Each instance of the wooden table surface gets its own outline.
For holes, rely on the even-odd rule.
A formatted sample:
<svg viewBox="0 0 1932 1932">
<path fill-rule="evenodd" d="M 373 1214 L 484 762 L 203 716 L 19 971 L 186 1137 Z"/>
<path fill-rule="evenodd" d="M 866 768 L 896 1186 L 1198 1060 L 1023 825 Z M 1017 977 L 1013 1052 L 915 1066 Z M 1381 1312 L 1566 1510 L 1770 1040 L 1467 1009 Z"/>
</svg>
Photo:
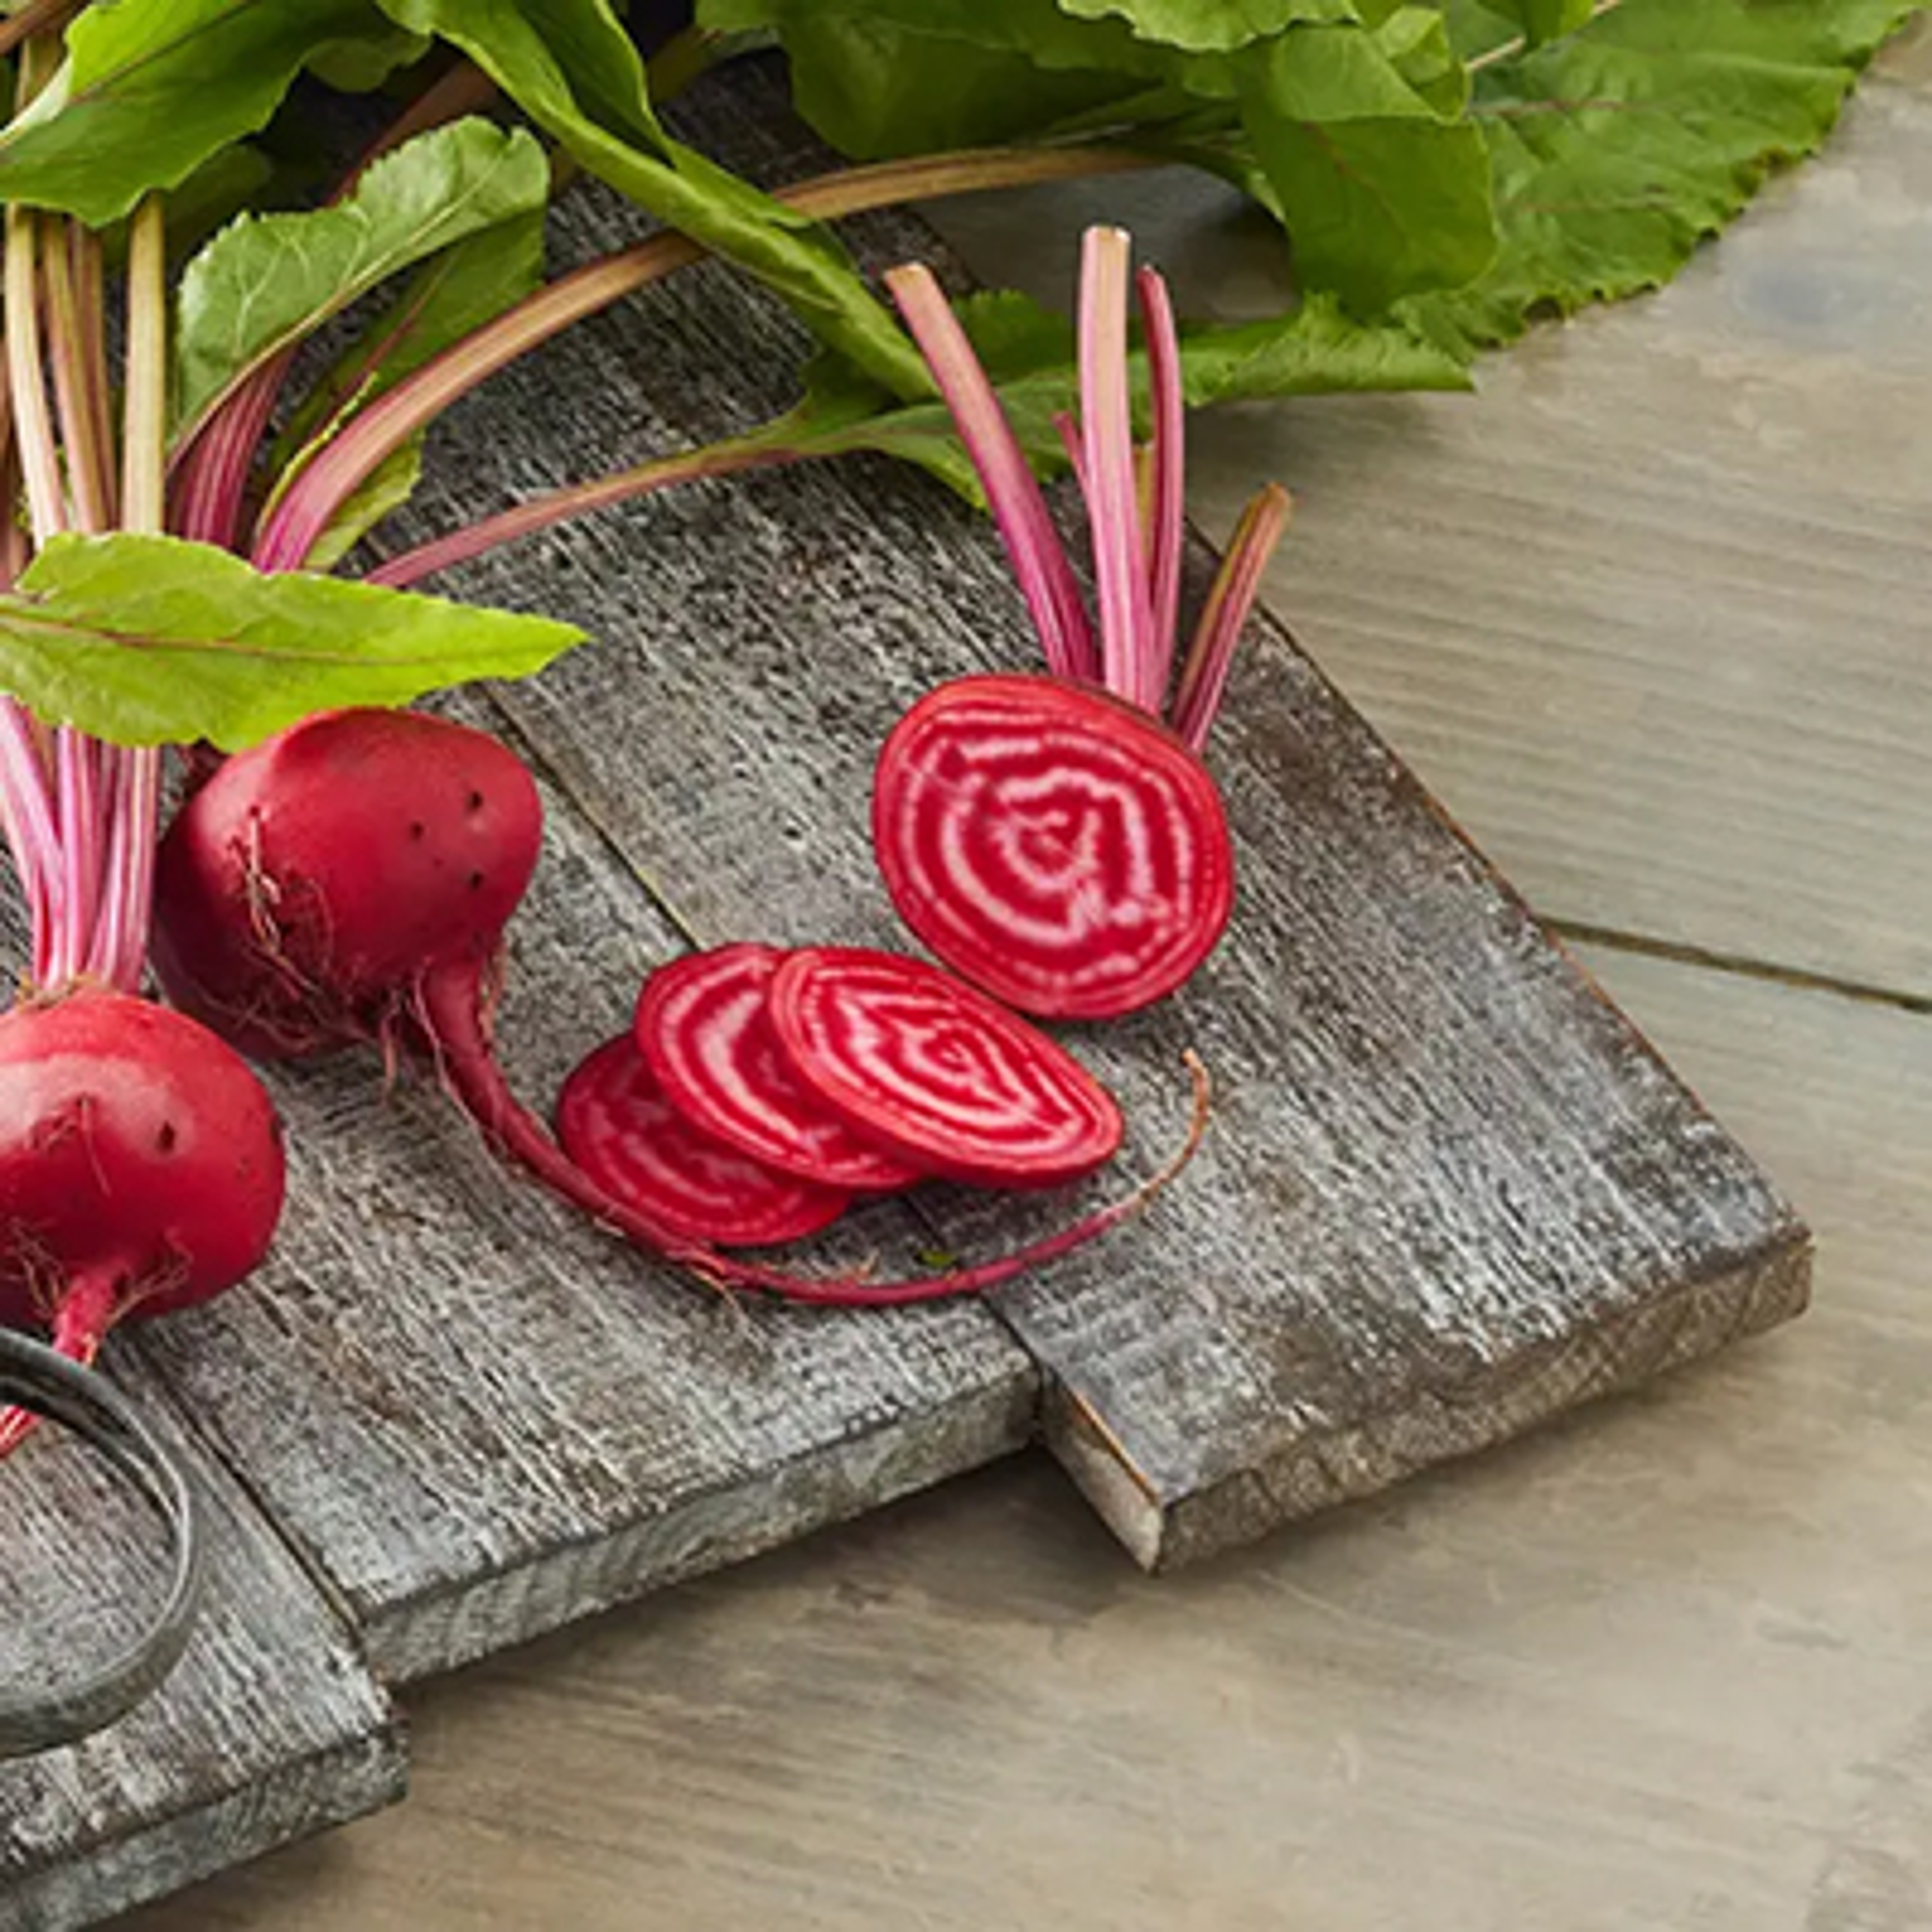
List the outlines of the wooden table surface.
<svg viewBox="0 0 1932 1932">
<path fill-rule="evenodd" d="M 1526 1441 L 1178 1576 L 1140 1576 L 1045 1459 L 1023 1456 L 867 1521 L 412 1690 L 414 1794 L 406 1806 L 128 1918 L 130 1932 L 453 1932 L 465 1928 L 870 1928 L 1490 1932 L 1898 1932 L 1932 1922 L 1932 39 L 1922 31 L 1886 56 L 1824 161 L 1776 182 L 1742 224 L 1661 296 L 1542 334 L 1488 368 L 1480 400 L 1404 398 L 1238 409 L 1196 428 L 1194 508 L 1216 533 L 1255 480 L 1279 474 L 1301 494 L 1299 526 L 1271 580 L 1272 604 L 1806 1210 L 1821 1240 L 1815 1309 L 1795 1327 Z M 1263 274 L 1256 236 L 1210 200 L 1162 182 L 945 210 L 950 235 L 988 275 L 1060 286 L 1080 220 L 1118 213 L 1178 275 L 1239 303 Z"/>
</svg>

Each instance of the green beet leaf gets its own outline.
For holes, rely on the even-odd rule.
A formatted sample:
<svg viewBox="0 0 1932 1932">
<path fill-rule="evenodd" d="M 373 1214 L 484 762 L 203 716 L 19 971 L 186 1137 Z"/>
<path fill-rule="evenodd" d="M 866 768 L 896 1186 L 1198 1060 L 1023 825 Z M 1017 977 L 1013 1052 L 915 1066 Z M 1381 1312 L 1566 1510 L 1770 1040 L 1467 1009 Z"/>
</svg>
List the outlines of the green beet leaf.
<svg viewBox="0 0 1932 1932">
<path fill-rule="evenodd" d="M 1420 94 L 1378 35 L 1362 27 L 1298 28 L 1243 54 L 1238 77 L 1242 123 L 1254 157 L 1272 184 L 1293 242 L 1298 279 L 1305 288 L 1330 290 L 1361 313 L 1374 314 L 1406 293 L 1465 284 L 1484 270 L 1496 250 L 1489 160 L 1481 131 Z M 1418 44 L 1401 38 L 1396 51 L 1414 59 Z"/>
<path fill-rule="evenodd" d="M 614 134 L 662 154 L 670 141 L 650 104 L 645 68 L 634 44 L 605 0 L 378 0 L 385 11 L 399 25 L 418 34 L 438 35 L 461 47 L 541 125 L 586 118 Z"/>
<path fill-rule="evenodd" d="M 1144 81 L 1103 68 L 1051 68 L 1040 66 L 1024 50 L 978 45 L 887 21 L 860 20 L 830 10 L 822 13 L 802 11 L 783 34 L 796 106 L 813 129 L 842 154 L 861 160 L 880 160 L 928 152 L 1022 142 L 1092 111 L 1115 110 L 1144 91 Z"/>
<path fill-rule="evenodd" d="M 1534 46 L 1571 33 L 1589 22 L 1595 8 L 1595 0 L 1487 0 L 1488 10 L 1509 20 L 1530 46 Z"/>
<path fill-rule="evenodd" d="M 386 32 L 379 29 L 350 40 L 329 42 L 314 50 L 304 63 L 308 71 L 328 86 L 343 92 L 372 92 L 422 58 L 428 46 L 424 37 L 392 26 Z"/>
<path fill-rule="evenodd" d="M 843 154 L 868 160 L 1040 138 L 1096 118 L 1109 124 L 1167 121 L 1193 104 L 1188 98 L 1221 63 L 1188 58 L 1172 47 L 1138 41 L 1124 20 L 1073 19 L 1050 0 L 700 0 L 700 21 L 721 29 L 755 26 L 776 32 L 785 50 L 796 106 L 815 130 Z M 1217 71 L 1215 92 L 1229 92 Z"/>
<path fill-rule="evenodd" d="M 1467 290 L 1418 298 L 1406 312 L 1449 346 L 1469 349 L 1514 340 L 1536 314 L 1629 295 L 1667 281 L 1700 242 L 1734 217 L 1772 168 L 1810 153 L 1826 136 L 1864 62 L 1916 8 L 1902 0 L 1628 0 L 1568 38 L 1480 69 L 1473 112 L 1487 140 L 1502 242 L 1493 265 Z"/>
<path fill-rule="evenodd" d="M 1400 322 L 1366 326 L 1346 314 L 1333 296 L 1308 296 L 1292 314 L 1248 322 L 1195 326 L 1181 331 L 1184 395 L 1192 406 L 1250 398 L 1412 391 L 1462 391 L 1472 387 L 1465 358 Z"/>
<path fill-rule="evenodd" d="M 399 705 L 438 688 L 478 678 L 528 676 L 581 640 L 580 632 L 546 619 L 492 610 L 307 573 L 265 575 L 219 549 L 161 536 L 55 536 L 34 560 L 14 591 L 0 596 L 0 685 L 50 724 L 70 724 L 111 742 L 136 745 L 208 740 L 225 750 L 241 749 L 314 710 L 352 704 Z"/>
<path fill-rule="evenodd" d="M 374 164 L 345 201 L 316 211 L 242 217 L 213 238 L 189 263 L 180 281 L 174 352 L 178 434 L 184 438 L 248 373 L 302 338 L 388 277 L 471 236 L 543 208 L 550 175 L 541 144 L 523 130 L 505 131 L 482 119 L 467 119 L 424 134 Z"/>
<path fill-rule="evenodd" d="M 0 200 L 56 208 L 103 226 L 125 214 L 147 190 L 175 187 L 220 149 L 266 123 L 304 62 L 323 46 L 389 32 L 382 16 L 365 0 L 122 0 L 87 8 L 67 31 L 67 58 L 37 100 L 0 132 Z"/>
<path fill-rule="evenodd" d="M 1277 34 L 1292 25 L 1354 22 L 1360 17 L 1355 0 L 1058 0 L 1063 12 L 1084 20 L 1118 17 L 1127 22 L 1137 38 L 1194 52 L 1232 52 Z"/>
</svg>

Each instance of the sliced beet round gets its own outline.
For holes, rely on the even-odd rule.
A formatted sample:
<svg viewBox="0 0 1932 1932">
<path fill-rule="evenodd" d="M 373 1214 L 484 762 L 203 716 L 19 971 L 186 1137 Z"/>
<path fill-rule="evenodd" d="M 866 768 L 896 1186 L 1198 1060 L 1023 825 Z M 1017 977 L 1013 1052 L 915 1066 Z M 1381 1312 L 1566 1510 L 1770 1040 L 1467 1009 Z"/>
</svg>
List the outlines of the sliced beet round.
<svg viewBox="0 0 1932 1932">
<path fill-rule="evenodd" d="M 572 1073 L 559 1095 L 556 1117 L 558 1136 L 568 1156 L 598 1186 L 682 1237 L 727 1246 L 762 1246 L 800 1238 L 829 1226 L 849 1204 L 846 1194 L 776 1172 L 694 1129 L 667 1097 L 631 1036 L 626 1034 L 596 1049 Z"/>
<path fill-rule="evenodd" d="M 862 949 L 803 949 L 785 956 L 772 976 L 766 1008 L 775 1036 L 802 1082 L 859 1132 L 930 1172 L 986 1186 L 1024 1188 L 1052 1185 L 1089 1172 L 1113 1155 L 1124 1132 L 1120 1110 L 1105 1088 L 1065 1051 L 1026 1022 L 944 970 L 906 956 Z"/>
<path fill-rule="evenodd" d="M 961 975 L 1021 1011 L 1047 1017 L 1106 1018 L 1135 1011 L 1176 988 L 1219 940 L 1232 908 L 1234 868 L 1225 813 L 1216 784 L 1198 758 L 1155 719 L 1096 690 L 1037 675 L 985 675 L 959 679 L 935 688 L 900 720 L 884 746 L 875 773 L 872 823 L 877 861 L 898 913 L 925 945 Z"/>
<path fill-rule="evenodd" d="M 636 1041 L 668 1098 L 701 1131 L 781 1173 L 849 1192 L 883 1192 L 910 1185 L 922 1172 L 860 1136 L 800 1081 L 773 1034 L 766 1012 L 768 986 L 784 955 L 771 947 L 743 942 L 690 955 L 658 969 L 646 980 L 637 1006 Z"/>
</svg>

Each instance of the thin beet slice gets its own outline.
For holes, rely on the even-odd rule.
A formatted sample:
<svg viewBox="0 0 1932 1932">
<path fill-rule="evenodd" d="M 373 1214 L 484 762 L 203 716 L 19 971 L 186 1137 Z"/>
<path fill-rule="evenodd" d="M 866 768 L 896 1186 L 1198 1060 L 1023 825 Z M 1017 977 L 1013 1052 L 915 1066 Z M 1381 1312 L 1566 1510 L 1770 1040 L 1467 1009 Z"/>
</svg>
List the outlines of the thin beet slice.
<svg viewBox="0 0 1932 1932">
<path fill-rule="evenodd" d="M 556 1109 L 557 1134 L 570 1158 L 600 1187 L 652 1216 L 668 1229 L 688 1238 L 732 1246 L 760 1246 L 800 1238 L 828 1226 L 849 1204 L 847 1194 L 773 1172 L 694 1130 L 663 1091 L 649 1064 L 628 1034 L 608 1042 L 588 1056 L 572 1072 L 560 1092 Z"/>
<path fill-rule="evenodd" d="M 938 687 L 904 716 L 887 739 L 876 767 L 872 826 L 877 859 L 893 903 L 918 938 L 954 970 L 1016 1009 L 1044 1017 L 1105 1018 L 1135 1011 L 1180 986 L 1216 944 L 1232 910 L 1234 866 L 1219 790 L 1199 760 L 1158 722 L 1099 692 L 1034 675 L 991 675 L 964 677 Z"/>
<path fill-rule="evenodd" d="M 1025 1022 L 941 969 L 902 956 L 861 949 L 804 949 L 786 956 L 772 976 L 766 1008 L 778 1041 L 804 1083 L 861 1132 L 936 1174 L 994 1187 L 1039 1187 L 1071 1180 L 1097 1168 L 1116 1151 L 1124 1130 L 1120 1110 L 1105 1088 L 1063 1049 Z"/>
<path fill-rule="evenodd" d="M 771 947 L 742 942 L 686 956 L 656 970 L 644 983 L 637 1007 L 634 1038 L 666 1096 L 699 1130 L 777 1172 L 848 1192 L 884 1192 L 910 1185 L 921 1172 L 861 1138 L 800 1082 L 772 1031 L 766 1010 L 769 985 L 784 955 Z"/>
</svg>

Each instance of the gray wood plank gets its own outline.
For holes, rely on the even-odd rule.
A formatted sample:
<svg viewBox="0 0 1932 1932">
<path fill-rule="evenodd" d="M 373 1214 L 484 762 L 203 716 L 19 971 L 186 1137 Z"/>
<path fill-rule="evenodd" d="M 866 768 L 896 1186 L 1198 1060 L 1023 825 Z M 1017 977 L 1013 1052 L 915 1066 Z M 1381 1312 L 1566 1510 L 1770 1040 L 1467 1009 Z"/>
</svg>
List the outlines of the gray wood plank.
<svg viewBox="0 0 1932 1932">
<path fill-rule="evenodd" d="M 414 1695 L 412 1802 L 315 1848 L 268 1860 L 142 1916 L 138 1932 L 475 1932 L 480 1925 L 638 1932 L 641 1918 L 686 1932 L 759 1930 L 1094 1932 L 1923 1932 L 1932 1895 L 1932 1427 L 1931 1022 L 1883 1008 L 1621 955 L 1589 960 L 1716 1107 L 1760 1145 L 1817 1217 L 1818 1304 L 1804 1323 L 1516 1443 L 1187 1572 L 1148 1580 L 1122 1561 L 1052 1472 L 1021 1457 L 914 1503 L 572 1630 Z"/>
<path fill-rule="evenodd" d="M 1210 531 L 1225 531 L 1258 474 L 1278 474 L 1299 496 L 1296 530 L 1271 572 L 1268 596 L 1372 722 L 1442 794 L 1540 912 L 1585 928 L 1633 932 L 1915 995 L 1932 995 L 1932 770 L 1920 723 L 1931 700 L 1932 331 L 1932 30 L 1925 23 L 1882 54 L 1822 155 L 1772 181 L 1738 223 L 1661 292 L 1546 329 L 1482 365 L 1478 396 L 1322 399 L 1202 413 L 1190 428 L 1192 504 Z M 1126 221 L 1178 279 L 1184 304 L 1239 306 L 1277 293 L 1283 262 L 1273 235 L 1199 176 L 1174 173 L 937 205 L 934 220 L 982 273 L 1058 296 L 1079 226 L 1100 213 Z"/>
<path fill-rule="evenodd" d="M 1797 1312 L 1809 1276 L 1804 1233 L 1781 1198 L 1562 954 L 1430 799 L 1277 628 L 1268 628 L 1237 678 L 1214 760 L 1228 791 L 1244 878 L 1234 931 L 1208 971 L 1160 1012 L 1082 1036 L 1081 1048 L 1122 1092 L 1136 1124 L 1128 1159 L 1144 1164 L 1179 1131 L 1181 1048 L 1202 1050 L 1221 1080 L 1220 1124 L 1208 1154 L 1136 1230 L 998 1298 L 1001 1314 L 1052 1376 L 1054 1445 L 1136 1556 L 1152 1564 L 1195 1555 L 1483 1444 Z M 860 462 L 680 493 L 535 540 L 460 574 L 462 594 L 561 611 L 604 640 L 499 700 L 694 938 L 902 943 L 872 868 L 866 823 L 871 758 L 898 710 L 946 674 L 1038 659 L 989 530 L 932 485 L 878 464 Z M 797 338 L 773 310 L 702 270 L 512 373 L 452 431 L 466 460 L 443 466 L 410 514 L 420 531 L 488 503 L 734 426 L 784 401 Z M 728 158 L 788 172 L 806 164 L 768 108 L 747 120 L 742 82 L 704 131 Z M 961 1246 L 998 1247 L 1070 1209 L 1066 1202 L 984 1207 L 956 1200 L 938 1209 Z M 615 245 L 634 218 L 596 193 L 573 197 L 562 224 L 574 251 Z M 859 228 L 872 260 L 933 250 L 930 237 L 902 218 Z"/>
<path fill-rule="evenodd" d="M 404 1777 L 400 1739 L 389 1701 L 369 1674 L 345 1626 L 231 1476 L 191 1449 L 206 1502 L 212 1562 L 203 1616 L 183 1660 L 160 1691 L 115 1726 L 78 1744 L 0 1766 L 0 1922 L 11 1932 L 50 1932 L 89 1924 L 400 1798 Z M 102 1658 L 133 1634 L 156 1584 L 152 1521 L 74 1440 L 50 1429 L 0 1467 L 4 1561 L 0 1561 L 0 1675 L 71 1670 L 81 1656 Z M 184 1435 L 137 1348 L 116 1344 L 109 1352 L 111 1372 L 152 1414 L 158 1432 L 182 1448 Z"/>
<path fill-rule="evenodd" d="M 268 1074 L 290 1132 L 291 1197 L 273 1256 L 255 1279 L 214 1304 L 157 1324 L 142 1346 L 308 1562 L 347 1604 L 378 1666 L 398 1681 L 446 1669 L 681 1576 L 745 1556 L 1009 1450 L 1028 1438 L 1036 1405 L 1027 1358 L 980 1309 L 916 1310 L 884 1319 L 748 1306 L 712 1295 L 601 1234 L 500 1163 L 424 1076 L 407 1076 L 388 1092 L 373 1053 Z M 518 920 L 499 1036 L 517 1084 L 542 1107 L 576 1058 L 623 1026 L 644 969 L 677 943 L 601 841 L 553 788 L 544 854 L 531 901 Z M 861 1219 L 844 1238 L 854 1256 L 873 1238 Z"/>
</svg>

